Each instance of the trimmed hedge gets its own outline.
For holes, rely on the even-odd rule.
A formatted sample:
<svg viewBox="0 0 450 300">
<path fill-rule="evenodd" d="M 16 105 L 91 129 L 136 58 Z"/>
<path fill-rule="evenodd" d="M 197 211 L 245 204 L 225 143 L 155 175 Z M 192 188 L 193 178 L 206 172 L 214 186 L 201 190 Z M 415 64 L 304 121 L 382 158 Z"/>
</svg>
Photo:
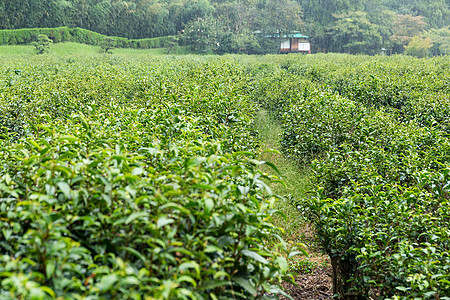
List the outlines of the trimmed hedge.
<svg viewBox="0 0 450 300">
<path fill-rule="evenodd" d="M 79 28 L 57 27 L 59 28 L 29 28 L 10 30 L 0 30 L 0 45 L 22 45 L 37 41 L 39 34 L 47 35 L 54 43 L 65 42 L 74 42 L 97 46 L 99 46 L 108 36 L 85 29 Z M 160 37 L 144 39 L 129 39 L 121 37 L 111 37 L 116 43 L 115 47 L 124 48 L 146 49 L 155 48 L 159 48 L 167 46 L 173 40 L 174 36 L 166 36 L 164 37 Z"/>
<path fill-rule="evenodd" d="M 266 184 L 275 178 L 264 173 L 257 167 L 262 164 L 272 165 L 256 159 L 259 152 L 253 121 L 258 106 L 247 91 L 248 80 L 239 64 L 228 58 L 168 57 L 141 56 L 129 58 L 100 55 L 96 57 L 71 57 L 63 59 L 50 56 L 10 59 L 0 59 L 0 109 L 5 114 L 0 114 L 0 299 L 219 299 L 275 299 L 274 294 L 285 294 L 278 285 L 281 279 L 288 279 L 287 244 L 280 237 L 282 230 L 271 223 L 275 198 Z"/>
<path fill-rule="evenodd" d="M 307 199 L 299 199 L 292 201 L 316 227 L 318 241 L 330 258 L 333 269 L 333 292 L 336 299 L 449 299 L 450 291 L 450 162 L 448 73 L 444 72 L 448 65 L 446 58 L 412 59 L 399 56 L 388 58 L 340 55 L 270 57 L 271 62 L 254 63 L 248 72 L 256 77 L 252 86 L 256 100 L 273 114 L 282 125 L 281 146 L 284 154 L 301 165 L 306 164 L 312 171 L 312 196 Z"/>
</svg>

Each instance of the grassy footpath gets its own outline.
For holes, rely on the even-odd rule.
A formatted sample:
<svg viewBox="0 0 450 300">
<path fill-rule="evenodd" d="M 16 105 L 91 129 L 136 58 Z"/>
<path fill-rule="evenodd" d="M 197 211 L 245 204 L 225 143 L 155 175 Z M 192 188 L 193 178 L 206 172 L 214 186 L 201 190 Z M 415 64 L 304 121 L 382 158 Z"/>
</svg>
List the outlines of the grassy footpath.
<svg viewBox="0 0 450 300">
<path fill-rule="evenodd" d="M 100 51 L 100 47 L 71 42 L 67 42 L 61 43 L 52 44 L 50 50 L 49 54 L 59 56 L 77 55 L 90 56 L 98 55 Z M 5 56 L 18 55 L 22 56 L 27 55 L 37 55 L 34 50 L 34 47 L 30 45 L 15 45 L 13 46 L 0 46 L 0 56 Z M 167 54 L 167 48 L 141 49 L 117 48 L 112 50 L 113 55 L 140 55 L 144 54 L 159 55 Z M 173 50 L 172 50 L 170 54 L 178 55 L 189 54 L 189 51 L 188 47 L 179 47 Z"/>
<path fill-rule="evenodd" d="M 300 243 L 305 243 L 309 257 L 303 257 L 299 256 L 289 262 L 291 270 L 294 274 L 306 274 L 312 272 L 316 268 L 321 268 L 329 266 L 328 257 L 320 253 L 314 240 L 314 230 L 297 209 L 291 203 L 290 199 L 303 199 L 308 197 L 308 188 L 310 184 L 310 174 L 307 168 L 300 168 L 289 161 L 282 154 L 265 152 L 259 159 L 269 161 L 276 165 L 281 174 L 281 178 L 287 185 L 275 184 L 271 187 L 274 193 L 283 196 L 285 200 L 279 200 L 276 208 L 285 214 L 287 218 L 277 217 L 274 224 L 285 230 L 283 238 L 287 241 L 293 244 Z M 267 111 L 261 110 L 258 114 L 256 120 L 257 131 L 260 132 L 261 148 L 263 151 L 269 149 L 280 150 L 279 140 L 282 130 L 281 125 L 271 118 Z M 267 168 L 266 172 L 273 172 L 271 169 Z"/>
</svg>

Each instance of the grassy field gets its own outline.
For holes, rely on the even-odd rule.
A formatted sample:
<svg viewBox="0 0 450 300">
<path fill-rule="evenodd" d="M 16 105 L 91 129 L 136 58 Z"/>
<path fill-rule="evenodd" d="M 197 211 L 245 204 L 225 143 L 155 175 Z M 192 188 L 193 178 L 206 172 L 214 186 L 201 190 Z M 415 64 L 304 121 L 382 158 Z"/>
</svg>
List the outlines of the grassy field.
<svg viewBox="0 0 450 300">
<path fill-rule="evenodd" d="M 98 55 L 101 51 L 100 47 L 71 42 L 66 42 L 64 43 L 59 43 L 51 45 L 50 51 L 47 55 L 63 56 L 76 55 L 84 55 L 93 56 Z M 0 56 L 32 56 L 36 54 L 32 45 L 15 45 L 13 46 L 0 46 Z M 160 55 L 167 54 L 168 49 L 164 48 L 146 49 L 137 49 L 117 48 L 112 50 L 112 53 L 118 55 Z M 182 55 L 189 54 L 189 48 L 180 46 L 170 52 L 170 54 Z"/>
</svg>

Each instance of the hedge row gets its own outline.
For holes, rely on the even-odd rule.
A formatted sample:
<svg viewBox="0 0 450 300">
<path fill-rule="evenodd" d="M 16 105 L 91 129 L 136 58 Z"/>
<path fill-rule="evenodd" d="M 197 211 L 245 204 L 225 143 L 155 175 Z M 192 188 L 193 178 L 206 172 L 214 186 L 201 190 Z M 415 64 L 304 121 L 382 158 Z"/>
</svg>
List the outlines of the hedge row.
<svg viewBox="0 0 450 300">
<path fill-rule="evenodd" d="M 450 66 L 448 57 L 444 56 L 426 60 L 420 60 L 407 56 L 379 57 L 350 57 L 343 55 L 328 56 L 324 55 L 311 60 L 286 59 L 281 66 L 290 73 L 306 78 L 331 90 L 346 98 L 367 106 L 379 108 L 384 107 L 396 113 L 403 121 L 415 119 L 420 125 L 437 127 L 450 133 L 450 127 L 446 118 L 450 113 L 450 99 L 448 93 L 450 86 L 449 70 Z"/>
<path fill-rule="evenodd" d="M 245 88 L 248 81 L 241 67 L 231 60 L 206 58 L 140 57 L 99 57 L 90 58 L 34 58 L 3 61 L 0 65 L 0 106 L 3 112 L 0 123 L 0 299 L 275 299 L 273 295 L 283 293 L 278 285 L 282 278 L 287 279 L 288 265 L 285 256 L 287 245 L 280 237 L 282 231 L 270 223 L 274 199 L 266 185 L 272 178 L 260 171 L 258 166 L 265 163 L 256 159 L 256 141 L 252 122 L 257 106 L 250 98 Z"/>
<path fill-rule="evenodd" d="M 345 299 L 449 299 L 450 291 L 450 141 L 448 137 L 448 114 L 430 123 L 423 122 L 425 117 L 433 118 L 442 107 L 437 99 L 448 99 L 448 74 L 439 71 L 448 64 L 442 59 L 406 60 L 402 57 L 378 58 L 327 55 L 305 59 L 296 57 L 274 58 L 275 63 L 255 64 L 251 70 L 258 78 L 253 85 L 257 99 L 270 110 L 283 125 L 282 142 L 283 152 L 296 161 L 309 164 L 313 172 L 314 187 L 311 199 L 300 199 L 295 203 L 316 226 L 318 239 L 331 260 L 333 267 L 333 283 L 336 296 Z M 405 109 L 413 103 L 423 108 L 422 112 Z M 399 108 L 392 104 L 406 96 Z M 395 102 L 381 103 L 382 99 L 391 99 Z M 337 92 L 337 83 L 346 88 Z M 402 97 L 398 95 L 400 85 Z M 449 101 L 441 101 L 444 106 Z M 437 92 L 441 97 L 435 98 Z"/>
<path fill-rule="evenodd" d="M 47 35 L 54 43 L 65 42 L 74 42 L 97 46 L 101 45 L 105 40 L 107 38 L 113 39 L 116 47 L 123 48 L 147 49 L 164 47 L 173 41 L 173 36 L 160 37 L 144 39 L 130 39 L 119 37 L 109 37 L 86 29 L 78 28 L 59 27 L 57 28 L 29 28 L 10 30 L 0 30 L 0 45 L 20 45 L 29 44 L 37 40 L 39 34 Z"/>
</svg>

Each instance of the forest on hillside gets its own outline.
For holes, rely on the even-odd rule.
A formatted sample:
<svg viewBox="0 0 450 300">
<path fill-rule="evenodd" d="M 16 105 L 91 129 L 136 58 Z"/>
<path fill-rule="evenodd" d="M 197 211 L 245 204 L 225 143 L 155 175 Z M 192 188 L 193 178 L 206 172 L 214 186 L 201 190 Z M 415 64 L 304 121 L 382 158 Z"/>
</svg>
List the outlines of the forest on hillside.
<svg viewBox="0 0 450 300">
<path fill-rule="evenodd" d="M 84 28 L 107 35 L 137 39 L 173 35 L 180 35 L 184 43 L 192 45 L 196 52 L 235 53 L 259 53 L 270 52 L 271 47 L 264 37 L 264 33 L 281 33 L 297 31 L 311 37 L 314 52 L 335 52 L 377 54 L 384 48 L 390 53 L 417 52 L 416 56 L 448 54 L 450 50 L 450 17 L 448 0 L 400 0 L 396 1 L 380 0 L 193 0 L 131 0 L 127 1 L 115 0 L 5 0 L 0 3 L 0 29 L 8 29 L 67 26 Z"/>
</svg>

